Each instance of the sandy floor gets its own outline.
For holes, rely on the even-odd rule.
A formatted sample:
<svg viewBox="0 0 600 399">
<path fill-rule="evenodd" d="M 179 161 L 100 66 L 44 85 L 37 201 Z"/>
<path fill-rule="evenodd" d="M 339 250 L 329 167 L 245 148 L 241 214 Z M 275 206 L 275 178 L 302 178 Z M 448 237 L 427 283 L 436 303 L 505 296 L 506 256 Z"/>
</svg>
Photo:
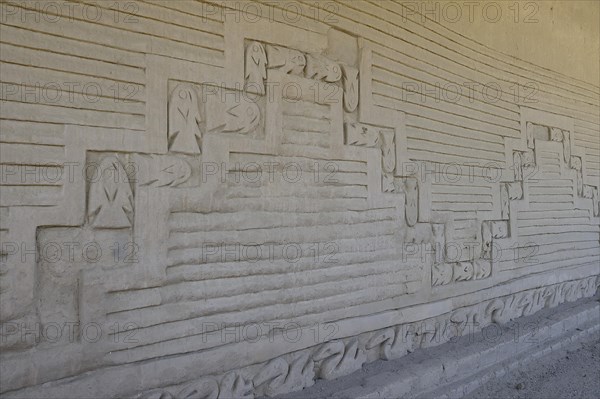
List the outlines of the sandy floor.
<svg viewBox="0 0 600 399">
<path fill-rule="evenodd" d="M 479 399 L 486 398 L 493 399 L 516 398 L 531 399 L 600 398 L 600 337 L 596 340 L 575 344 L 566 350 L 560 350 L 536 361 L 531 362 L 523 368 L 510 373 L 499 379 L 491 381 L 470 394 L 465 398 L 472 399 Z"/>
</svg>

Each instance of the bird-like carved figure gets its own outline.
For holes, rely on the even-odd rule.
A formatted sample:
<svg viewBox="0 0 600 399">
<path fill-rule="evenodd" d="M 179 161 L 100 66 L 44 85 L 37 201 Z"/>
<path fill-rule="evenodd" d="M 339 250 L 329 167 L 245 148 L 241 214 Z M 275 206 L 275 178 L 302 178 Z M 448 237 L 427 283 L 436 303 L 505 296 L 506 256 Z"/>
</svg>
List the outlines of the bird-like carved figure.
<svg viewBox="0 0 600 399">
<path fill-rule="evenodd" d="M 265 94 L 265 90 L 264 79 L 266 79 L 267 56 L 263 45 L 258 42 L 252 42 L 246 47 L 245 62 L 245 77 L 246 81 L 245 85 L 247 90 L 263 95 Z"/>
</svg>

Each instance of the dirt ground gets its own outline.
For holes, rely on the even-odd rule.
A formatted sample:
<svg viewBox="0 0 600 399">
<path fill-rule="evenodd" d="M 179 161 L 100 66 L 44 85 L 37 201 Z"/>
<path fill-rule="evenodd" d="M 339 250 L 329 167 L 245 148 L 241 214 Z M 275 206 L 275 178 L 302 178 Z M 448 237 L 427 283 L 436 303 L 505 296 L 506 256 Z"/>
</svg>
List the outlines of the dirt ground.
<svg viewBox="0 0 600 399">
<path fill-rule="evenodd" d="M 567 349 L 558 351 L 540 359 L 529 363 L 523 368 L 507 374 L 501 378 L 489 382 L 464 398 L 471 399 L 495 399 L 514 398 L 533 399 L 600 398 L 600 336 L 596 340 L 578 343 L 573 345 Z"/>
</svg>

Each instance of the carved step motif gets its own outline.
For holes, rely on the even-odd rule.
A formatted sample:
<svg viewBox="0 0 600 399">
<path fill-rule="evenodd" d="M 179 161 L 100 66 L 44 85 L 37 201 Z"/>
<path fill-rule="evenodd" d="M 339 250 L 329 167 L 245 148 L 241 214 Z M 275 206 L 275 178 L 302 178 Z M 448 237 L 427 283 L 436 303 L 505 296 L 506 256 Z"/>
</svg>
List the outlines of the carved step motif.
<svg viewBox="0 0 600 399">
<path fill-rule="evenodd" d="M 572 155 L 571 140 L 572 134 L 568 130 L 527 122 L 526 127 L 528 148 L 529 146 L 530 150 L 524 153 L 514 151 L 515 165 L 518 165 L 517 159 L 520 155 L 522 168 L 530 167 L 535 165 L 535 140 L 544 140 L 562 143 L 563 155 L 563 160 L 566 166 L 576 171 L 576 188 L 577 196 L 583 198 L 592 199 L 592 212 L 595 217 L 599 217 L 598 186 L 584 185 L 583 163 L 581 157 Z M 515 168 L 515 180 L 525 181 L 527 176 L 523 176 L 525 172 L 518 174 Z M 517 196 L 515 191 L 515 198 Z"/>
<path fill-rule="evenodd" d="M 381 151 L 382 161 L 382 188 L 383 192 L 396 192 L 396 187 L 394 177 L 394 172 L 396 168 L 396 159 L 395 132 L 390 129 L 381 128 L 361 123 L 353 122 L 346 122 L 344 125 L 345 139 L 345 144 L 370 148 L 377 148 Z"/>
<path fill-rule="evenodd" d="M 592 199 L 594 216 L 598 214 L 597 187 L 584 187 L 581 158 L 571 155 L 571 132 L 562 129 L 526 123 L 526 151 L 513 151 L 513 159 L 514 181 L 500 183 L 500 220 L 483 221 L 481 251 L 467 262 L 450 262 L 446 258 L 444 229 L 439 227 L 427 235 L 435 236 L 436 258 L 431 270 L 432 286 L 444 285 L 453 282 L 468 281 L 491 277 L 493 240 L 509 237 L 510 233 L 507 222 L 510 218 L 510 202 L 524 199 L 524 183 L 536 168 L 535 142 L 540 139 L 562 142 L 564 161 L 577 172 L 577 191 L 579 196 Z M 358 70 L 352 66 L 335 62 L 320 54 L 310 54 L 283 47 L 253 42 L 247 44 L 246 74 L 247 84 L 258 84 L 264 86 L 267 69 L 277 69 L 285 73 L 336 84 L 341 80 L 344 97 L 344 111 L 353 112 L 358 107 Z M 396 162 L 396 148 L 394 130 L 352 121 L 346 121 L 344 125 L 345 144 L 380 149 L 382 159 L 382 191 L 386 193 L 405 192 L 405 216 L 408 227 L 416 229 L 418 222 L 419 185 L 417 179 L 410 176 L 395 176 Z M 258 91 L 263 93 L 265 88 Z"/>
<path fill-rule="evenodd" d="M 351 114 L 357 109 L 359 101 L 359 70 L 353 66 L 337 62 L 321 54 L 303 53 L 299 50 L 252 41 L 246 45 L 245 64 L 245 89 L 262 95 L 266 94 L 265 83 L 268 69 L 275 69 L 287 74 L 299 76 L 310 79 L 338 85 L 343 89 L 343 105 L 345 110 Z"/>
<path fill-rule="evenodd" d="M 534 174 L 536 166 L 535 157 L 535 140 L 549 140 L 562 143 L 563 151 L 563 159 L 567 166 L 576 171 L 577 196 L 592 199 L 594 216 L 598 216 L 598 187 L 583 184 L 582 161 L 580 157 L 571 155 L 570 132 L 566 130 L 535 124 L 528 122 L 526 126 L 526 139 L 528 151 L 513 151 L 513 161 L 514 181 L 510 182 L 500 183 L 500 208 L 502 220 L 494 221 L 483 221 L 482 226 L 482 245 L 481 258 L 471 262 L 461 262 L 452 264 L 436 263 L 432 266 L 432 286 L 445 285 L 453 282 L 474 280 L 489 277 L 492 271 L 493 239 L 509 238 L 510 234 L 508 223 L 510 219 L 510 202 L 524 199 L 524 185 L 528 178 Z"/>
</svg>

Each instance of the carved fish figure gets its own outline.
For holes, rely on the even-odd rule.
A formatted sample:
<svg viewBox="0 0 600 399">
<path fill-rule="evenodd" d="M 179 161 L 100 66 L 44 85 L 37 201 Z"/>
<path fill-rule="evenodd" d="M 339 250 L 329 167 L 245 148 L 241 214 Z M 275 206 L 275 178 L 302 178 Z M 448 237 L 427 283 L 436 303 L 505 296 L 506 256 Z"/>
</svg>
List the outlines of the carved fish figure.
<svg viewBox="0 0 600 399">
<path fill-rule="evenodd" d="M 508 196 L 510 200 L 519 200 L 523 198 L 523 191 L 522 182 L 520 181 L 514 181 L 516 182 L 511 182 L 507 183 L 508 189 Z"/>
<path fill-rule="evenodd" d="M 514 179 L 518 181 L 522 181 L 523 179 L 522 160 L 522 156 L 520 152 L 516 151 L 514 152 L 513 153 L 513 163 L 514 175 Z"/>
<path fill-rule="evenodd" d="M 563 140 L 563 133 L 561 129 L 555 128 L 551 128 L 550 133 L 550 137 L 551 141 L 562 142 Z"/>
<path fill-rule="evenodd" d="M 491 274 L 491 260 L 479 259 L 474 262 L 475 274 L 475 279 L 483 279 L 489 277 Z"/>
<path fill-rule="evenodd" d="M 467 281 L 473 279 L 474 275 L 474 267 L 472 262 L 458 262 L 454 264 L 454 281 Z"/>
<path fill-rule="evenodd" d="M 127 175 L 121 163 L 117 157 L 114 156 L 104 157 L 100 163 L 97 176 L 93 180 L 90 185 L 88 208 L 88 219 L 91 225 L 97 228 L 127 228 L 132 226 L 133 216 L 133 195 Z"/>
<path fill-rule="evenodd" d="M 576 174 L 576 179 L 577 193 L 579 196 L 583 196 L 583 180 L 582 161 L 580 157 L 573 156 L 569 159 L 571 159 L 571 168 L 575 169 L 577 173 Z"/>
<path fill-rule="evenodd" d="M 491 259 L 492 243 L 492 233 L 490 223 L 489 221 L 484 221 L 482 224 L 482 257 L 485 259 Z"/>
<path fill-rule="evenodd" d="M 359 100 L 359 88 L 358 75 L 359 73 L 358 69 L 343 64 L 341 65 L 342 73 L 342 87 L 344 91 L 343 94 L 343 101 L 344 109 L 348 112 L 353 112 L 357 108 Z"/>
<path fill-rule="evenodd" d="M 196 154 L 201 154 L 201 149 L 202 133 L 200 129 L 200 125 L 201 119 L 196 90 L 190 85 L 182 84 L 177 86 L 173 92 L 169 104 L 168 125 L 168 144 L 169 150 L 176 152 Z"/>
<path fill-rule="evenodd" d="M 278 46 L 266 45 L 266 51 L 268 62 L 268 68 L 277 69 L 286 74 L 301 75 L 303 72 L 306 65 L 306 57 L 299 51 Z"/>
<path fill-rule="evenodd" d="M 227 110 L 225 116 L 225 126 L 223 131 L 228 132 L 234 132 L 244 134 L 254 131 L 258 126 L 260 122 L 260 110 L 258 106 L 255 102 L 245 99 L 247 100 L 242 100 L 237 104 Z"/>
<path fill-rule="evenodd" d="M 348 122 L 344 124 L 345 131 L 346 145 L 352 145 L 370 147 L 375 147 L 379 145 L 380 141 L 380 135 L 377 130 L 373 127 L 353 122 Z"/>
<path fill-rule="evenodd" d="M 246 48 L 245 61 L 245 68 L 246 90 L 248 90 L 263 95 L 265 94 L 265 90 L 264 79 L 266 79 L 267 56 L 263 45 L 259 42 L 250 42 Z"/>
<path fill-rule="evenodd" d="M 411 227 L 417 223 L 418 217 L 418 183 L 416 178 L 407 178 L 404 185 L 405 199 L 405 214 L 407 225 Z"/>
<path fill-rule="evenodd" d="M 167 187 L 175 187 L 188 180 L 191 175 L 191 166 L 184 160 L 175 156 L 165 155 L 153 155 L 137 154 L 135 158 L 136 169 L 139 186 Z"/>
<path fill-rule="evenodd" d="M 319 54 L 308 54 L 306 60 L 305 77 L 309 79 L 322 80 L 331 83 L 339 81 L 342 74 L 340 65 Z"/>
<path fill-rule="evenodd" d="M 527 122 L 526 127 L 526 133 L 527 145 L 529 149 L 534 149 L 535 147 L 534 136 L 534 132 L 535 126 L 532 122 Z"/>
<path fill-rule="evenodd" d="M 382 164 L 383 171 L 387 173 L 393 173 L 395 169 L 396 163 L 396 155 L 394 138 L 395 134 L 394 131 L 387 131 L 383 130 L 380 132 L 381 138 Z"/>
<path fill-rule="evenodd" d="M 566 131 L 561 132 L 563 133 L 563 151 L 564 161 L 568 164 L 571 158 L 571 147 L 570 136 L 570 132 Z"/>
<path fill-rule="evenodd" d="M 432 286 L 437 286 L 449 284 L 453 278 L 453 268 L 451 264 L 447 263 L 440 263 L 432 265 Z"/>
</svg>

